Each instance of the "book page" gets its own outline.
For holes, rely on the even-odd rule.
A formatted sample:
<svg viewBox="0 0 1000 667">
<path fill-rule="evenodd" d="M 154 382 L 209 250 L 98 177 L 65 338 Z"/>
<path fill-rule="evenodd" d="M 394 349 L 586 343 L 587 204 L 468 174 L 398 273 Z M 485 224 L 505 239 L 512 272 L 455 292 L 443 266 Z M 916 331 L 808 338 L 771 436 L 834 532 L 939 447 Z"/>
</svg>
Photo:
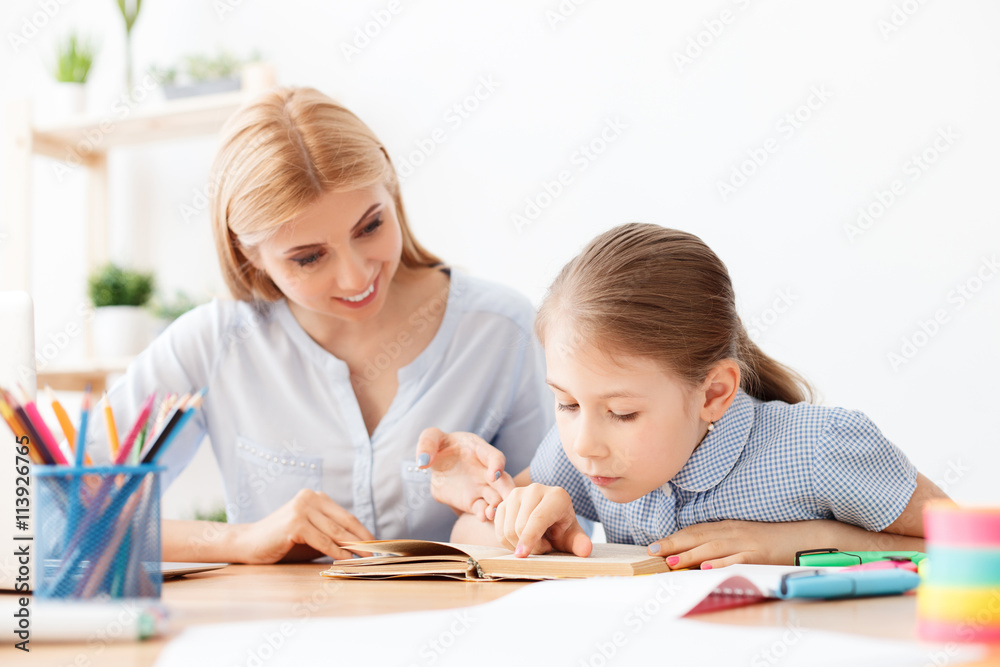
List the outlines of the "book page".
<svg viewBox="0 0 1000 667">
<path fill-rule="evenodd" d="M 615 563 L 628 564 L 653 559 L 663 561 L 660 557 L 649 555 L 646 547 L 638 545 L 595 543 L 591 555 L 585 559 L 570 553 L 555 552 L 544 554 L 532 555 L 526 558 L 519 558 L 509 551 L 504 555 L 489 557 L 491 561 L 504 561 L 513 560 L 523 562 L 537 561 L 553 563 L 562 562 L 573 564 L 585 562 L 602 563 Z"/>
<path fill-rule="evenodd" d="M 444 556 L 454 556 L 463 560 L 471 556 L 477 560 L 508 555 L 513 556 L 512 551 L 499 547 L 473 545 L 410 539 L 345 542 L 340 546 L 346 549 L 357 552 L 368 552 L 404 556 L 421 556 L 425 555 Z"/>
</svg>

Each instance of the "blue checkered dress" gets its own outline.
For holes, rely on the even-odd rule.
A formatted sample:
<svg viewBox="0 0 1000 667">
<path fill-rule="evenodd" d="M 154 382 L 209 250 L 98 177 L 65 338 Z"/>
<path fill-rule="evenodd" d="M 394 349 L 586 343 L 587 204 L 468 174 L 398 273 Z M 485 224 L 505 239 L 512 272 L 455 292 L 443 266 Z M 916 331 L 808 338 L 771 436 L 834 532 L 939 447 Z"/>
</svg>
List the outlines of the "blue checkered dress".
<svg viewBox="0 0 1000 667">
<path fill-rule="evenodd" d="M 596 486 L 568 461 L 555 426 L 536 451 L 530 467 L 531 481 L 564 487 L 569 493 L 579 516 L 602 522 L 609 542 L 647 545 L 692 524 L 729 519 L 777 522 L 832 518 L 879 532 L 899 517 L 916 487 L 917 469 L 897 447 L 887 440 L 869 418 L 859 412 L 802 403 L 791 405 L 779 401 L 761 402 L 739 390 L 737 398 L 680 471 L 662 487 L 632 502 L 621 504 L 606 499 Z"/>
</svg>

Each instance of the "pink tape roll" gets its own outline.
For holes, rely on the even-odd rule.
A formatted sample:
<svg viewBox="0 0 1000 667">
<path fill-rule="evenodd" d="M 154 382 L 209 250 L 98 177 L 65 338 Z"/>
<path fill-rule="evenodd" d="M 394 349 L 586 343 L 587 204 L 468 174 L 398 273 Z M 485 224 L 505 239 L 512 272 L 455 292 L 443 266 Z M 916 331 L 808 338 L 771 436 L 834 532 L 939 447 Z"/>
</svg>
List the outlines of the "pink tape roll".
<svg viewBox="0 0 1000 667">
<path fill-rule="evenodd" d="M 922 640 L 946 642 L 950 641 L 973 642 L 1000 642 L 1000 626 L 982 626 L 971 623 L 955 623 L 919 618 L 917 624 L 918 635 Z"/>
<path fill-rule="evenodd" d="M 924 520 L 925 537 L 929 545 L 956 547 L 983 547 L 1000 548 L 1000 508 L 978 508 L 960 507 L 949 501 L 933 501 L 926 504 L 923 514 Z"/>
</svg>

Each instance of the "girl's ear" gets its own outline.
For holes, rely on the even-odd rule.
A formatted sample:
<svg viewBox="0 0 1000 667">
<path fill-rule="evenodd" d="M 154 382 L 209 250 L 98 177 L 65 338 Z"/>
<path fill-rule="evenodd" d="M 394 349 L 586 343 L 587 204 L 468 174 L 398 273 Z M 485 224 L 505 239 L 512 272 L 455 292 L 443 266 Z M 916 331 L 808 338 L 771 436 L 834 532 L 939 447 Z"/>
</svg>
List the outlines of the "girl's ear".
<svg viewBox="0 0 1000 667">
<path fill-rule="evenodd" d="M 740 387 L 741 373 L 738 365 L 734 360 L 726 359 L 715 364 L 709 372 L 702 386 L 704 394 L 704 400 L 700 410 L 700 416 L 703 421 L 710 423 L 719 420 L 734 400 Z"/>
</svg>

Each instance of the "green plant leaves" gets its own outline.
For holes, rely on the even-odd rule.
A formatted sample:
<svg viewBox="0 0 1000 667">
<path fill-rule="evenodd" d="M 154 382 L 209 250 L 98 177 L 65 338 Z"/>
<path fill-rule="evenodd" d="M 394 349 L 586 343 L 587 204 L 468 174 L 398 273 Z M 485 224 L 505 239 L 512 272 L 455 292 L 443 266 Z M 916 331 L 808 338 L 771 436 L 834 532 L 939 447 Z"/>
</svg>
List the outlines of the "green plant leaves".
<svg viewBox="0 0 1000 667">
<path fill-rule="evenodd" d="M 88 292 L 94 307 L 117 306 L 143 306 L 150 300 L 154 287 L 154 278 L 152 273 L 144 273 L 125 269 L 113 263 L 108 263 L 90 275 L 88 279 Z"/>
</svg>

